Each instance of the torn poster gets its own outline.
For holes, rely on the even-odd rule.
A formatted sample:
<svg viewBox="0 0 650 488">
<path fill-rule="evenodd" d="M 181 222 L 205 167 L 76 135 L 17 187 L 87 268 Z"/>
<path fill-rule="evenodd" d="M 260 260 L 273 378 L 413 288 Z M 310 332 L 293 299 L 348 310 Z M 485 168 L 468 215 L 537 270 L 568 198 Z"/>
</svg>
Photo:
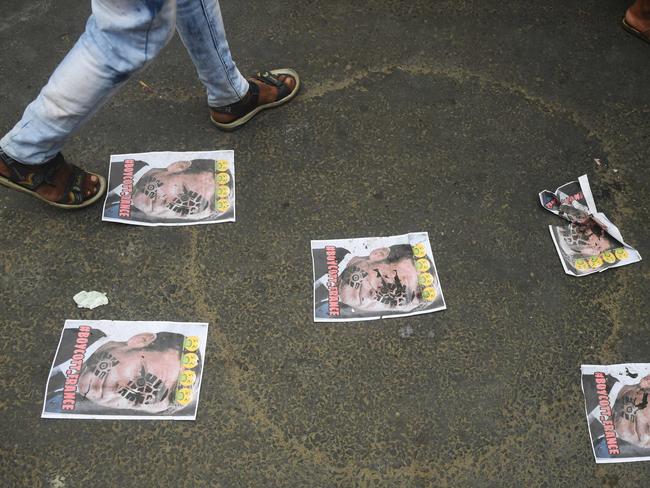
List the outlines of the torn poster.
<svg viewBox="0 0 650 488">
<path fill-rule="evenodd" d="M 602 213 L 597 211 L 587 176 L 583 175 L 579 179 L 561 186 L 554 192 L 542 191 L 539 195 L 541 205 L 551 212 L 569 221 L 569 225 L 561 226 L 549 226 L 550 232 L 565 272 L 570 275 L 581 276 L 640 261 L 642 257 L 636 250 L 624 242 L 620 230 Z"/>
<path fill-rule="evenodd" d="M 650 363 L 632 363 L 631 364 L 601 365 L 581 365 L 582 386 L 592 449 L 597 463 L 633 462 L 650 460 L 650 409 L 649 405 L 650 381 Z"/>
<path fill-rule="evenodd" d="M 388 237 L 381 237 L 311 241 L 314 281 L 314 321 L 319 322 L 354 321 L 407 316 L 438 311 L 446 308 L 427 232 L 422 232 Z"/>
<path fill-rule="evenodd" d="M 206 349 L 208 323 L 141 322 L 100 320 L 96 321 L 66 320 L 47 383 L 42 414 L 42 418 L 77 419 L 194 420 L 196 416 Z"/>
<path fill-rule="evenodd" d="M 182 152 L 158 152 L 112 155 L 110 159 L 108 190 L 104 205 L 102 220 L 129 224 L 149 226 L 165 225 L 170 226 L 204 224 L 220 222 L 235 221 L 235 186 L 234 151 Z"/>
</svg>

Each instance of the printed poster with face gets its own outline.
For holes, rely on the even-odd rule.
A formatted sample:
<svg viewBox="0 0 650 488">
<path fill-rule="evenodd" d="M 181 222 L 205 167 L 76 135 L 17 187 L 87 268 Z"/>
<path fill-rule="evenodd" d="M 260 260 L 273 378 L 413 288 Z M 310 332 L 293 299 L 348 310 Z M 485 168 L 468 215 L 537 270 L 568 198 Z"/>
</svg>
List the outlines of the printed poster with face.
<svg viewBox="0 0 650 488">
<path fill-rule="evenodd" d="M 543 191 L 539 194 L 541 206 L 570 222 L 568 226 L 549 226 L 549 230 L 564 269 L 567 274 L 575 276 L 583 276 L 640 261 L 642 257 L 636 250 L 624 242 L 620 231 L 604 214 L 597 211 L 587 176 L 583 175 L 579 179 L 561 186 L 555 192 Z"/>
<path fill-rule="evenodd" d="M 583 393 L 585 398 L 585 407 L 592 449 L 597 463 L 607 463 L 645 461 L 650 460 L 650 363 L 632 363 L 631 364 L 601 365 L 585 365 L 581 367 Z"/>
<path fill-rule="evenodd" d="M 143 226 L 170 226 L 191 225 L 235 221 L 235 185 L 234 152 L 230 150 L 218 151 L 188 152 L 159 152 L 113 155 L 110 159 L 108 190 L 104 205 L 102 220 Z"/>
<path fill-rule="evenodd" d="M 208 323 L 148 322 L 66 320 L 47 383 L 42 414 L 42 418 L 74 419 L 195 420 L 205 358 Z"/>
<path fill-rule="evenodd" d="M 343 322 L 407 316 L 438 311 L 446 308 L 427 232 L 387 237 L 380 237 L 311 241 L 314 279 L 314 321 L 319 322 Z"/>
</svg>

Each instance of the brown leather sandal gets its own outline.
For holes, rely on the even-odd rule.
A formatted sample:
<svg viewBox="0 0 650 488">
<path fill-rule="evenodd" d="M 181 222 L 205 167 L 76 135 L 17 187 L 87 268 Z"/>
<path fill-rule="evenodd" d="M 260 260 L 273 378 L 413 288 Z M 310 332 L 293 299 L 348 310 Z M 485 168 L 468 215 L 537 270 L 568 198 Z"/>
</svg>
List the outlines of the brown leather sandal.
<svg viewBox="0 0 650 488">
<path fill-rule="evenodd" d="M 106 180 L 100 175 L 93 173 L 87 172 L 76 166 L 66 162 L 62 154 L 58 154 L 52 159 L 43 164 L 37 165 L 30 165 L 22 164 L 0 151 L 0 184 L 35 197 L 52 206 L 65 209 L 77 209 L 86 207 L 94 203 L 101 198 L 106 189 Z M 43 189 L 48 186 L 54 188 L 63 186 L 63 192 L 57 200 L 51 200 L 46 197 L 47 192 L 38 193 L 38 189 Z M 88 176 L 95 176 L 97 181 L 93 182 Z"/>
<path fill-rule="evenodd" d="M 288 68 L 260 72 L 249 78 L 249 91 L 243 100 L 223 107 L 211 107 L 211 122 L 220 129 L 230 131 L 243 125 L 263 110 L 276 107 L 288 102 L 297 94 L 300 87 L 300 80 L 296 71 Z"/>
</svg>

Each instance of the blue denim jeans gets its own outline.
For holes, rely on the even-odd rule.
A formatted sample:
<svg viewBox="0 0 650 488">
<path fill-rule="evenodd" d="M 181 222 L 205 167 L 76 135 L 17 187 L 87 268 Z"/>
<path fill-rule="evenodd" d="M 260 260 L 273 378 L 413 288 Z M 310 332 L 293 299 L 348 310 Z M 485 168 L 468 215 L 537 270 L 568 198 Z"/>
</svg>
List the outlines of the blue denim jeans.
<svg viewBox="0 0 650 488">
<path fill-rule="evenodd" d="M 55 156 L 70 136 L 82 126 L 112 94 L 124 84 L 132 74 L 142 68 L 158 54 L 171 38 L 176 28 L 197 70 L 199 78 L 207 88 L 209 106 L 223 106 L 240 100 L 248 91 L 248 83 L 238 70 L 232 59 L 226 38 L 218 0 L 92 0 L 92 14 L 88 20 L 85 31 L 52 75 L 38 96 L 26 109 L 21 120 L 0 141 L 0 149 L 15 160 L 27 164 L 40 164 Z"/>
</svg>

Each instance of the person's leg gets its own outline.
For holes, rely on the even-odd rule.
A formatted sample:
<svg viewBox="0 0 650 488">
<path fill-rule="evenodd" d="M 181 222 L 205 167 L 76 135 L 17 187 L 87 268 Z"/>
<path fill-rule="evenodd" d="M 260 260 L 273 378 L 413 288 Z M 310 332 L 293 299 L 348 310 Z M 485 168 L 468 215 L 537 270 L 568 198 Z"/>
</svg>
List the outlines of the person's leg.
<svg viewBox="0 0 650 488">
<path fill-rule="evenodd" d="M 242 76 L 232 59 L 226 36 L 218 0 L 178 0 L 177 30 L 197 70 L 200 79 L 206 87 L 212 120 L 218 127 L 228 130 L 242 125 L 262 109 L 273 107 L 289 101 L 297 93 L 299 86 L 298 75 L 292 70 L 270 73 L 266 77 L 258 76 L 247 79 Z"/>
<path fill-rule="evenodd" d="M 635 30 L 634 34 L 650 42 L 650 0 L 636 0 L 634 4 L 627 10 L 624 19 L 624 27 L 625 23 L 630 26 Z"/>
<path fill-rule="evenodd" d="M 49 170 L 45 178 L 46 183 L 35 191 L 48 200 L 55 201 L 65 198 L 65 190 L 73 171 L 72 166 L 63 162 L 60 152 L 64 144 L 131 75 L 156 56 L 173 35 L 176 6 L 175 0 L 92 0 L 92 14 L 87 23 L 85 31 L 72 49 L 56 69 L 38 96 L 26 109 L 21 120 L 0 141 L 0 174 L 25 187 L 30 173 Z M 82 184 L 85 196 L 97 188 L 98 179 L 84 172 Z M 79 204 L 77 195 L 70 203 Z"/>
<path fill-rule="evenodd" d="M 188 52 L 197 70 L 199 78 L 206 87 L 209 106 L 221 106 L 240 101 L 247 93 L 250 85 L 238 69 L 232 58 L 226 36 L 218 0 L 177 0 L 177 14 L 176 27 L 180 37 Z"/>
</svg>

